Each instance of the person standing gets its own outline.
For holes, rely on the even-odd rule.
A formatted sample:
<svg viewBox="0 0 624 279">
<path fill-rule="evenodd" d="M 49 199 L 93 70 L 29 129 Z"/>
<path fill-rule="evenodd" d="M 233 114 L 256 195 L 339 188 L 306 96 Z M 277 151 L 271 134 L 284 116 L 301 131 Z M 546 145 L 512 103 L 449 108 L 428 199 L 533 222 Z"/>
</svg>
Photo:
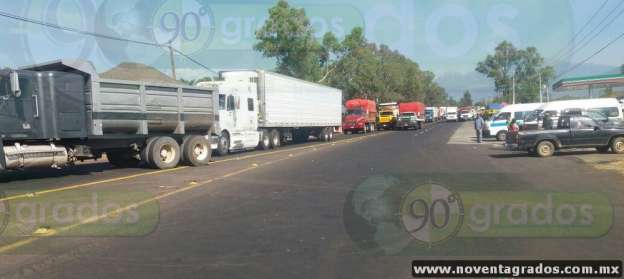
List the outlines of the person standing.
<svg viewBox="0 0 624 279">
<path fill-rule="evenodd" d="M 484 121 L 481 114 L 479 113 L 475 121 L 474 125 L 477 136 L 477 142 L 480 143 L 482 142 L 482 134 L 484 126 Z"/>
</svg>

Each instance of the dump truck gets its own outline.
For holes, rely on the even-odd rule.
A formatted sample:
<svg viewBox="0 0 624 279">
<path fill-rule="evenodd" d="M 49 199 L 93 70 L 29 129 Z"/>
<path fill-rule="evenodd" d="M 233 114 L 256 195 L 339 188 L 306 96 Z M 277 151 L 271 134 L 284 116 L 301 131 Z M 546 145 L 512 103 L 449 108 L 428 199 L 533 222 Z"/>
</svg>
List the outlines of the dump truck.
<svg viewBox="0 0 624 279">
<path fill-rule="evenodd" d="M 365 133 L 368 132 L 372 132 L 375 130 L 377 115 L 377 109 L 375 101 L 364 99 L 353 99 L 345 102 L 345 106 L 347 110 L 343 122 L 342 129 L 344 133 L 361 132 Z"/>
<path fill-rule="evenodd" d="M 398 102 L 388 102 L 379 104 L 379 110 L 378 108 L 379 114 L 377 124 L 378 129 L 392 129 L 394 128 L 399 115 L 399 107 Z"/>
<path fill-rule="evenodd" d="M 287 142 L 306 142 L 311 136 L 323 141 L 330 141 L 334 139 L 334 132 L 342 125 L 342 91 L 334 88 L 263 70 L 220 71 L 218 81 L 199 82 L 196 86 L 217 89 L 217 109 L 219 118 L 215 128 L 214 136 L 217 140 L 216 150 L 219 155 L 225 155 L 231 152 L 250 150 L 258 148 L 264 150 L 276 148 Z"/>
<path fill-rule="evenodd" d="M 422 123 L 425 122 L 425 105 L 420 102 L 407 102 L 403 103 L 399 103 L 399 108 L 400 114 L 396 126 L 399 129 L 408 129 L 410 128 L 419 129 L 422 127 Z"/>
<path fill-rule="evenodd" d="M 59 168 L 79 161 L 102 158 L 104 154 L 112 164 L 121 167 L 133 167 L 141 164 L 159 169 L 175 168 L 180 162 L 195 166 L 208 164 L 211 156 L 210 137 L 215 121 L 213 88 L 201 88 L 182 85 L 107 79 L 100 78 L 93 65 L 89 61 L 65 59 L 26 67 L 18 70 L 0 70 L 0 170 L 13 170 L 32 167 L 50 167 Z"/>
</svg>

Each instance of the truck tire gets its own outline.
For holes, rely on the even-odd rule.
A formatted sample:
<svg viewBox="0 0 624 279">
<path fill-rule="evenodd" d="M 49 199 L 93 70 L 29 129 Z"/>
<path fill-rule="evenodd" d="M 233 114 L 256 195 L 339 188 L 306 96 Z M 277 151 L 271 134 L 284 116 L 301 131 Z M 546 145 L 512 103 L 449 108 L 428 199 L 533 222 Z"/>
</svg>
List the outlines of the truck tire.
<svg viewBox="0 0 624 279">
<path fill-rule="evenodd" d="M 130 150 L 121 150 L 115 151 L 106 152 L 107 157 L 110 163 L 116 167 L 121 168 L 134 168 L 138 167 L 141 161 L 131 156 Z"/>
<path fill-rule="evenodd" d="M 181 156 L 180 147 L 177 142 L 173 138 L 169 137 L 159 137 L 154 140 L 151 146 L 149 152 L 149 158 L 153 163 L 153 167 L 159 169 L 168 169 L 175 168 L 179 164 Z"/>
<path fill-rule="evenodd" d="M 620 154 L 624 153 L 624 137 L 617 137 L 611 141 L 611 148 L 612 152 L 616 154 Z"/>
<path fill-rule="evenodd" d="M 141 161 L 146 165 L 150 167 L 154 167 L 152 162 L 150 161 L 149 152 L 150 148 L 156 137 L 151 137 L 147 139 L 145 144 L 142 148 L 140 153 Z"/>
<path fill-rule="evenodd" d="M 230 143 L 229 135 L 225 132 L 220 136 L 219 137 L 217 147 L 217 152 L 219 156 L 224 156 L 228 154 L 229 153 Z"/>
<path fill-rule="evenodd" d="M 259 149 L 264 150 L 269 150 L 271 146 L 270 144 L 271 140 L 270 138 L 269 131 L 265 130 L 261 132 L 263 133 L 262 134 L 259 145 Z"/>
<path fill-rule="evenodd" d="M 506 131 L 499 131 L 496 135 L 496 139 L 499 141 L 506 141 L 507 133 Z"/>
<path fill-rule="evenodd" d="M 334 132 L 332 127 L 328 127 L 327 130 L 328 128 L 329 141 L 333 141 L 334 139 Z"/>
<path fill-rule="evenodd" d="M 277 129 L 273 129 L 270 134 L 271 144 L 270 142 L 270 147 L 274 149 L 277 148 L 279 148 L 281 144 L 281 140 L 279 131 Z"/>
<path fill-rule="evenodd" d="M 208 141 L 204 136 L 199 136 L 187 136 L 184 140 L 181 149 L 182 161 L 187 164 L 193 166 L 199 166 L 208 165 L 211 159 L 211 154 L 212 152 L 209 139 Z"/>
<path fill-rule="evenodd" d="M 323 128 L 323 140 L 324 142 L 328 142 L 331 141 L 331 128 L 327 127 Z"/>
<path fill-rule="evenodd" d="M 555 151 L 555 147 L 553 143 L 549 141 L 540 141 L 536 147 L 536 152 L 539 157 L 549 157 L 553 155 Z"/>
</svg>

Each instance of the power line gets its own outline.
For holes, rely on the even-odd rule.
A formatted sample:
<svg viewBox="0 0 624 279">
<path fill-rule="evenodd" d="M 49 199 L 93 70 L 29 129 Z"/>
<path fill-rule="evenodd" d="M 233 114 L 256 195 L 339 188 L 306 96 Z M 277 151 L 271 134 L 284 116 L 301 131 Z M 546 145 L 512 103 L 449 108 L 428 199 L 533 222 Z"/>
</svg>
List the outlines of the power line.
<svg viewBox="0 0 624 279">
<path fill-rule="evenodd" d="M 591 59 L 619 40 L 620 39 L 624 37 L 624 33 L 621 33 L 621 34 L 594 53 L 579 63 L 565 71 L 556 77 L 556 79 L 574 70 L 584 64 Z"/>
<path fill-rule="evenodd" d="M 579 31 L 575 33 L 575 34 L 569 42 L 552 57 L 552 60 L 556 60 L 559 56 L 561 54 L 569 47 L 573 47 L 573 43 L 576 38 L 585 30 L 594 19 L 602 10 L 606 5 L 609 0 L 605 0 L 602 4 L 593 14 L 590 18 L 583 26 Z"/>
<path fill-rule="evenodd" d="M 69 27 L 63 26 L 29 18 L 24 17 L 0 11 L 0 16 L 12 19 L 29 23 L 48 27 L 66 31 L 81 34 L 83 35 L 96 37 L 113 40 L 126 42 L 150 46 L 157 47 L 171 47 L 172 50 L 177 53 L 209 71 L 216 73 L 215 71 L 196 60 L 192 58 L 188 55 L 177 49 L 170 46 L 170 44 L 161 44 L 150 42 L 130 39 L 118 37 L 96 33 Z"/>
<path fill-rule="evenodd" d="M 28 18 L 0 11 L 0 16 L 10 18 L 16 20 L 44 26 L 85 35 L 97 37 L 113 40 L 129 42 L 139 44 L 158 47 L 164 47 L 165 45 L 149 42 L 129 39 L 123 38 L 91 32 L 69 27 L 62 26 L 46 22 Z"/>
<path fill-rule="evenodd" d="M 191 61 L 196 64 L 214 73 L 218 73 L 216 71 L 204 65 L 195 59 L 184 53 L 174 48 L 172 48 L 174 52 L 175 52 Z"/>
<path fill-rule="evenodd" d="M 579 48 L 573 47 L 570 52 L 567 56 L 565 56 L 564 60 L 570 59 L 573 55 L 577 53 L 584 48 L 590 43 L 598 36 L 608 27 L 624 13 L 624 9 L 621 10 L 619 14 L 614 17 L 596 33 L 592 34 L 615 13 L 618 9 L 618 8 L 624 4 L 624 1 L 620 1 L 616 7 L 597 25 L 578 42 L 582 44 Z M 586 39 L 593 34 L 593 36 L 587 41 Z"/>
</svg>

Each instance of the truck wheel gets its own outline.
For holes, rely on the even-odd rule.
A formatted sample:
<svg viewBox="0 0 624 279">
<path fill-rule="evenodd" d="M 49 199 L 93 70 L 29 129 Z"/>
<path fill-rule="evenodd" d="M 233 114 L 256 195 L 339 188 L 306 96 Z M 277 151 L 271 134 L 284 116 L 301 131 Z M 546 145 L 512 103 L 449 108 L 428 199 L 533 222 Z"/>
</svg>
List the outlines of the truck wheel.
<svg viewBox="0 0 624 279">
<path fill-rule="evenodd" d="M 276 149 L 274 148 L 279 148 L 281 144 L 280 134 L 278 130 L 274 129 L 273 131 L 272 129 L 270 136 L 271 140 L 270 147 Z"/>
<path fill-rule="evenodd" d="M 499 131 L 496 135 L 496 139 L 499 141 L 505 141 L 507 136 L 507 132 L 505 131 Z"/>
<path fill-rule="evenodd" d="M 217 148 L 217 152 L 220 156 L 224 156 L 228 154 L 229 152 L 230 142 L 229 137 L 227 133 L 224 133 L 220 136 L 219 136 Z"/>
<path fill-rule="evenodd" d="M 209 140 L 202 136 L 190 136 L 185 138 L 181 147 L 182 153 L 181 152 L 183 162 L 192 166 L 197 166 L 208 165 L 210 161 L 212 152 Z"/>
<path fill-rule="evenodd" d="M 271 142 L 269 131 L 264 130 L 266 131 L 262 131 L 262 134 L 260 142 L 259 147 L 261 150 L 269 150 L 271 146 L 270 142 Z"/>
<path fill-rule="evenodd" d="M 156 137 L 151 137 L 147 139 L 145 144 L 142 148 L 140 153 L 141 161 L 143 161 L 147 166 L 154 167 L 153 164 L 150 159 L 149 152 L 150 148 Z"/>
<path fill-rule="evenodd" d="M 172 138 L 168 137 L 158 137 L 152 144 L 149 151 L 149 157 L 152 162 L 154 167 L 158 169 L 168 169 L 175 168 L 179 164 L 181 156 L 180 147 L 176 141 Z"/>
<path fill-rule="evenodd" d="M 548 157 L 553 155 L 555 151 L 555 148 L 552 142 L 548 141 L 542 141 L 537 145 L 536 150 L 537 155 L 541 157 Z"/>
<path fill-rule="evenodd" d="M 333 141 L 334 137 L 334 132 L 332 127 L 328 127 L 327 130 L 328 128 L 328 133 L 329 141 Z"/>
<path fill-rule="evenodd" d="M 110 163 L 116 167 L 121 168 L 133 168 L 138 167 L 141 161 L 131 156 L 130 150 L 123 150 L 119 151 L 116 151 L 106 152 L 107 157 Z"/>
<path fill-rule="evenodd" d="M 601 153 L 605 153 L 609 152 L 610 148 L 610 146 L 604 146 L 600 147 L 596 147 L 596 150 Z"/>
<path fill-rule="evenodd" d="M 613 139 L 611 143 L 611 149 L 613 153 L 620 154 L 624 153 L 624 137 L 620 137 Z"/>
</svg>

